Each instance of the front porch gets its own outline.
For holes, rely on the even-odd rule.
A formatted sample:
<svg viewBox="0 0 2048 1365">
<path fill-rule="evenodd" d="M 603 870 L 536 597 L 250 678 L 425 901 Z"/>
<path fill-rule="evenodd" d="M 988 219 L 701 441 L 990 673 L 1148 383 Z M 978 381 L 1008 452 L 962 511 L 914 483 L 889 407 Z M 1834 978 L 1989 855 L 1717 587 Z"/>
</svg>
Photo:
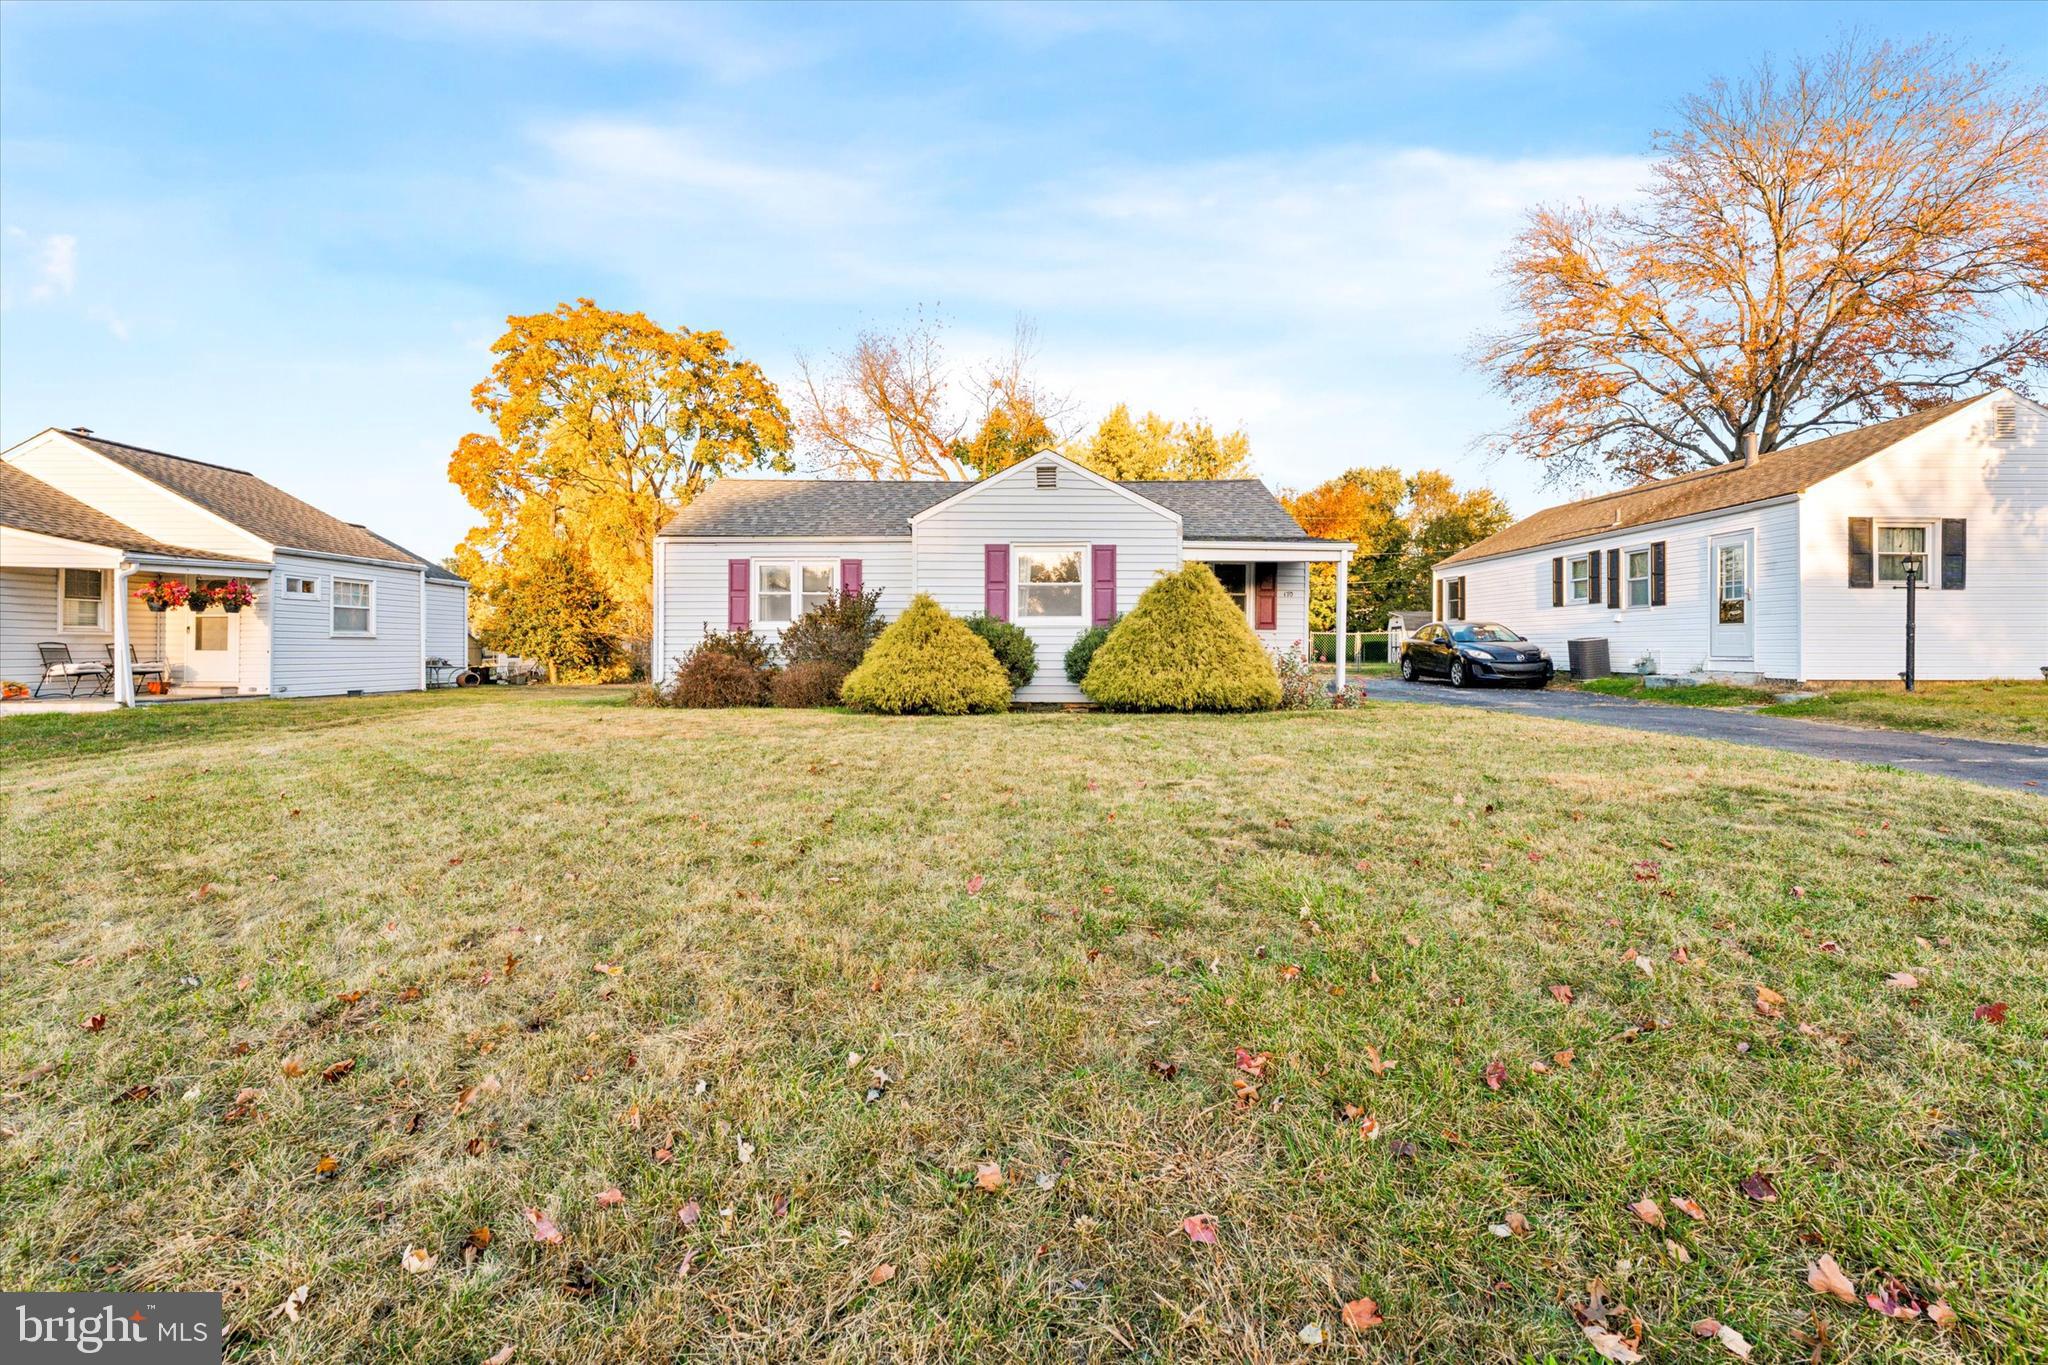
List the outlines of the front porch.
<svg viewBox="0 0 2048 1365">
<path fill-rule="evenodd" d="M 268 694 L 270 687 L 271 568 L 259 563 L 175 559 L 10 532 L 5 559 L 0 561 L 0 680 L 27 688 L 30 696 L 0 697 L 0 714 L 98 710 L 145 701 L 181 701 Z M 249 600 L 237 608 L 210 601 L 200 610 L 165 602 L 156 610 L 141 594 L 154 583 L 160 596 L 191 601 L 191 593 L 220 592 L 227 584 L 245 584 Z"/>
<path fill-rule="evenodd" d="M 1338 584 L 1346 583 L 1354 545 L 1348 542 L 1306 540 L 1284 541 L 1186 541 L 1183 548 L 1183 559 L 1208 564 L 1232 600 L 1239 605 L 1262 644 L 1276 656 L 1297 648 L 1306 657 L 1312 652 L 1309 608 L 1311 565 L 1332 564 Z M 1336 631 L 1346 631 L 1346 593 L 1339 591 L 1336 600 Z M 1340 691 L 1347 685 L 1347 661 L 1339 659 L 1335 673 L 1335 687 Z"/>
</svg>

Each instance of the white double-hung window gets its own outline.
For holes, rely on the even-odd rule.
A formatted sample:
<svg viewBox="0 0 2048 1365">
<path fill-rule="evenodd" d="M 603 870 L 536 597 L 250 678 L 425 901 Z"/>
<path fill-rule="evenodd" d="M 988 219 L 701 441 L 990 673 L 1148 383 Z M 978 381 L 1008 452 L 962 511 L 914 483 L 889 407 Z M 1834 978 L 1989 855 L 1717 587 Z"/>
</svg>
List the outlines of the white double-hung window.
<svg viewBox="0 0 2048 1365">
<path fill-rule="evenodd" d="M 1592 559 L 1588 556 L 1578 556 L 1566 559 L 1566 602 L 1574 604 L 1587 603 L 1590 599 L 1590 587 L 1593 571 Z"/>
<path fill-rule="evenodd" d="M 1876 530 L 1877 574 L 1878 581 L 1904 583 L 1909 567 L 1922 585 L 1928 586 L 1930 527 L 1926 524 L 1879 524 Z"/>
<path fill-rule="evenodd" d="M 98 631 L 108 629 L 105 574 L 101 569 L 62 569 L 61 574 L 61 622 L 65 629 Z"/>
<path fill-rule="evenodd" d="M 1020 622 L 1074 622 L 1084 620 L 1087 611 L 1082 566 L 1086 547 L 1074 546 L 1019 548 L 1015 554 L 1013 620 Z"/>
<path fill-rule="evenodd" d="M 369 636 L 374 632 L 374 586 L 370 581 L 350 579 L 336 576 L 332 581 L 331 620 L 331 634 L 338 636 Z"/>
<path fill-rule="evenodd" d="M 1652 604 L 1651 553 L 1648 548 L 1628 551 L 1626 555 L 1626 599 L 1628 607 L 1648 607 Z"/>
<path fill-rule="evenodd" d="M 755 561 L 755 599 L 752 619 L 757 623 L 767 625 L 787 625 L 806 612 L 827 602 L 835 591 L 838 567 L 834 561 L 795 562 Z"/>
</svg>

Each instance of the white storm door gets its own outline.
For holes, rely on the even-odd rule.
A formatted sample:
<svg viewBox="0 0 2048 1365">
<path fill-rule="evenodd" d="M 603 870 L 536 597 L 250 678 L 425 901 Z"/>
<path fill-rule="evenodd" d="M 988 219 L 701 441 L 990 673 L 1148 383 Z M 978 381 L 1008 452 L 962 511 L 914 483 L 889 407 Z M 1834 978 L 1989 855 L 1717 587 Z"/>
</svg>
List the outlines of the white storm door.
<svg viewBox="0 0 2048 1365">
<path fill-rule="evenodd" d="M 230 614 L 215 606 L 205 612 L 190 615 L 186 654 L 187 682 L 207 686 L 229 686 L 239 681 L 239 613 Z"/>
<path fill-rule="evenodd" d="M 1710 543 L 1712 595 L 1711 599 L 1710 652 L 1714 659 L 1741 661 L 1754 659 L 1755 602 L 1754 597 L 1754 542 L 1751 532 L 1712 537 Z"/>
</svg>

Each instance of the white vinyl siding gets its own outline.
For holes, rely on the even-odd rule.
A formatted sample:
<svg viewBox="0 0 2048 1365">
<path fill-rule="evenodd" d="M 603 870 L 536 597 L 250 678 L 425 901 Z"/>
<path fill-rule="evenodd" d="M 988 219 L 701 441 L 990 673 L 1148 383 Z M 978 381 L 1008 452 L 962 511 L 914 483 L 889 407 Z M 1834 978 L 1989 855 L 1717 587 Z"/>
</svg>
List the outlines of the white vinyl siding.
<svg viewBox="0 0 2048 1365">
<path fill-rule="evenodd" d="M 466 664 L 468 657 L 467 586 L 428 579 L 426 584 L 427 616 L 426 657 L 444 659 L 459 665 Z"/>
<path fill-rule="evenodd" d="M 1439 568 L 1436 580 L 1464 576 L 1473 619 L 1502 623 L 1548 649 L 1561 672 L 1568 666 L 1568 641 L 1578 638 L 1607 638 L 1612 668 L 1627 672 L 1637 659 L 1649 654 L 1662 672 L 1720 671 L 1789 679 L 1798 675 L 1799 591 L 1798 508 L 1790 499 L 1738 508 L 1688 521 L 1627 530 Z M 1750 614 L 1756 622 L 1751 660 L 1715 660 L 1710 656 L 1711 592 L 1709 544 L 1713 536 L 1746 531 L 1754 536 Z M 1645 550 L 1655 540 L 1666 543 L 1666 606 L 1632 608 L 1607 601 L 1607 550 L 1623 551 L 1623 602 L 1627 602 L 1628 550 Z M 1574 600 L 1576 560 L 1600 580 L 1601 603 Z M 1565 606 L 1553 606 L 1552 561 L 1563 557 Z"/>
<path fill-rule="evenodd" d="M 660 646 L 666 661 L 655 669 L 656 677 L 667 678 L 680 658 L 688 654 L 707 632 L 724 632 L 728 627 L 728 564 L 733 559 L 749 560 L 750 601 L 759 563 L 798 564 L 832 564 L 835 577 L 841 560 L 861 560 L 863 590 L 880 589 L 879 610 L 886 620 L 900 615 L 911 595 L 911 541 L 906 537 L 886 540 L 838 539 L 799 540 L 774 538 L 685 540 L 664 538 L 658 542 L 660 565 Z M 781 626 L 749 618 L 753 629 L 771 640 L 780 636 Z"/>
<path fill-rule="evenodd" d="M 271 601 L 276 653 L 273 665 L 273 693 L 282 696 L 331 695 L 352 691 L 373 692 L 416 690 L 421 686 L 420 615 L 420 572 L 403 564 L 375 565 L 294 553 L 277 555 L 278 575 L 322 579 L 322 592 L 316 596 L 270 595 L 265 584 L 258 596 Z M 330 615 L 336 578 L 372 584 L 374 636 L 334 635 Z"/>
<path fill-rule="evenodd" d="M 1041 488 L 1030 469 L 930 510 L 913 527 L 917 585 L 953 614 L 964 617 L 982 612 L 985 602 L 986 545 L 1010 546 L 1013 594 L 1016 588 L 1015 556 L 1021 548 L 1082 548 L 1082 615 L 1079 620 L 1037 622 L 1012 612 L 1012 619 L 1030 635 L 1038 650 L 1034 680 L 1016 694 L 1020 702 L 1082 701 L 1080 690 L 1065 677 L 1063 657 L 1075 638 L 1088 628 L 1092 609 L 1090 546 L 1117 546 L 1116 610 L 1125 614 L 1159 574 L 1176 570 L 1181 562 L 1180 523 L 1165 511 L 1062 467 L 1052 488 Z"/>
<path fill-rule="evenodd" d="M 1894 680 L 1904 665 L 1903 585 L 1881 580 L 1868 588 L 1848 588 L 1848 520 L 1871 517 L 1874 559 L 1889 525 L 1927 525 L 1927 568 L 1916 610 L 1916 669 L 1924 679 L 2038 678 L 2048 660 L 2048 431 L 2048 418 L 2032 403 L 2013 402 L 2012 436 L 1996 436 L 1998 399 L 1978 403 L 1815 486 L 1801 499 L 1800 529 L 1805 600 L 1804 649 L 1808 677 L 1815 680 Z M 1966 524 L 1966 578 L 1963 590 L 1942 589 L 1942 519 L 1963 519 Z"/>
<path fill-rule="evenodd" d="M 9 452 L 8 463 L 150 538 L 167 544 L 212 552 L 228 559 L 269 560 L 272 548 L 266 541 L 225 521 L 141 476 L 56 433 L 48 433 Z"/>
</svg>

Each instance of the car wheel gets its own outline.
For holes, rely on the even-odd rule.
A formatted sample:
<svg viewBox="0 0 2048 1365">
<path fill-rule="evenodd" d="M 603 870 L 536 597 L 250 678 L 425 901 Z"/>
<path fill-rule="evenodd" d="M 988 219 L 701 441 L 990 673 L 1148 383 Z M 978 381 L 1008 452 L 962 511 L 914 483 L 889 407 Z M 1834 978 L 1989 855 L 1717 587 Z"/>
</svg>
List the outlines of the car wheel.
<svg viewBox="0 0 2048 1365">
<path fill-rule="evenodd" d="M 1465 662 L 1461 659 L 1452 661 L 1449 672 L 1449 681 L 1454 688 L 1464 688 L 1468 683 L 1468 679 Z"/>
<path fill-rule="evenodd" d="M 1402 681 L 1412 682 L 1415 680 L 1416 672 L 1413 656 L 1403 653 L 1400 659 L 1399 670 Z"/>
</svg>

